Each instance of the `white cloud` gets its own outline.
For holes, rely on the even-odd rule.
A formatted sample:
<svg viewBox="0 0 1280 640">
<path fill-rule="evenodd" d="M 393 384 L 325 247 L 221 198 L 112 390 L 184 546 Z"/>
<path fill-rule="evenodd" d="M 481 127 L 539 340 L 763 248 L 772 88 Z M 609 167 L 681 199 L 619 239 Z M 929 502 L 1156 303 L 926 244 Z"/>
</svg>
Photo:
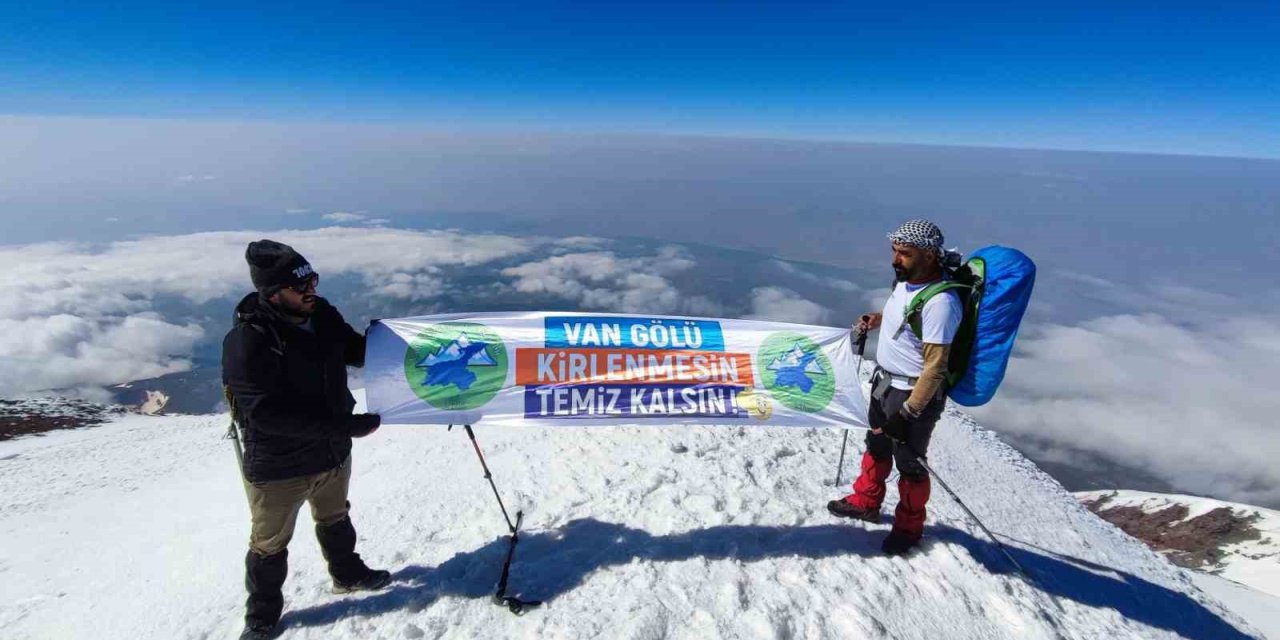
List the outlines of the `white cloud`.
<svg viewBox="0 0 1280 640">
<path fill-rule="evenodd" d="M 427 272 L 421 273 L 408 273 L 398 272 L 379 278 L 372 291 L 375 294 L 403 300 L 423 300 L 438 296 L 444 289 L 444 284 L 441 278 L 431 275 L 439 270 L 432 269 Z"/>
<path fill-rule="evenodd" d="M 363 220 L 363 224 L 367 226 L 385 226 L 390 224 L 391 220 L 384 218 L 375 218 L 371 219 Z"/>
<path fill-rule="evenodd" d="M 363 278 L 372 292 L 410 300 L 438 295 L 441 285 L 434 275 L 441 266 L 474 266 L 525 253 L 542 242 L 497 235 L 471 235 L 454 232 L 335 227 L 310 231 L 224 232 L 158 237 L 100 245 L 57 243 L 0 248 L 0 378 L 0 396 L 52 388 L 114 383 L 186 369 L 193 344 L 202 337 L 199 328 L 151 314 L 155 298 L 171 295 L 198 304 L 248 291 L 251 287 L 243 256 L 246 243 L 267 237 L 291 244 L 327 275 L 351 274 Z"/>
<path fill-rule="evenodd" d="M 516 290 L 525 293 L 549 293 L 574 300 L 586 308 L 629 312 L 674 313 L 682 310 L 684 306 L 679 293 L 666 277 L 691 268 L 695 263 L 677 247 L 661 248 L 656 256 L 633 258 L 620 258 L 612 252 L 598 251 L 560 255 L 504 269 L 503 275 L 515 278 L 513 285 Z M 705 307 L 703 299 L 697 303 Z"/>
<path fill-rule="evenodd" d="M 354 274 L 377 279 L 396 273 L 415 273 L 446 265 L 473 266 L 528 252 L 540 241 L 497 235 L 471 235 L 445 231 L 418 231 L 337 227 L 304 231 L 248 232 L 215 232 L 117 242 L 105 246 L 59 243 L 0 248 L 0 318 L 24 318 L 65 313 L 74 315 L 135 313 L 150 309 L 150 299 L 160 295 L 175 295 L 199 304 L 249 288 L 248 271 L 243 255 L 246 244 L 268 236 L 291 245 L 303 254 L 324 274 Z"/>
<path fill-rule="evenodd" d="M 842 279 L 814 274 L 784 260 L 774 259 L 771 263 L 779 269 L 808 282 L 825 286 L 842 291 L 852 293 L 861 291 L 861 287 L 850 281 Z"/>
<path fill-rule="evenodd" d="M 108 385 L 128 380 L 154 377 L 188 369 L 191 365 L 187 358 L 195 344 L 205 334 L 198 325 L 173 325 L 150 312 L 111 319 L 91 318 L 60 314 L 44 318 L 11 319 L 0 318 L 0 350 L 5 366 L 0 367 L 0 394 L 7 395 L 31 390 L 80 387 L 87 385 Z"/>
<path fill-rule="evenodd" d="M 341 224 L 345 223 L 358 222 L 367 218 L 363 215 L 358 213 L 343 212 L 339 211 L 323 215 L 322 218 L 324 220 Z"/>
<path fill-rule="evenodd" d="M 793 291 L 778 287 L 760 287 L 752 290 L 751 313 L 746 317 L 754 319 L 821 325 L 828 322 L 831 314 L 827 308 L 800 296 Z"/>
<path fill-rule="evenodd" d="M 722 305 L 704 296 L 699 295 L 695 295 L 683 299 L 681 313 L 696 316 L 721 317 L 725 316 L 725 311 Z"/>
<path fill-rule="evenodd" d="M 1096 452 L 1121 463 L 1147 470 L 1180 490 L 1247 502 L 1280 503 L 1280 440 L 1272 435 L 1280 409 L 1280 395 L 1268 390 L 1280 360 L 1280 317 L 1258 312 L 1221 314 L 1210 307 L 1186 307 L 1176 316 L 1151 313 L 1102 317 L 1075 326 L 1047 325 L 1023 335 L 1000 392 L 991 405 L 971 412 L 1001 429 Z M 1170 290 L 1149 295 L 1165 299 L 1160 307 L 1182 298 L 1208 299 L 1184 290 Z"/>
</svg>

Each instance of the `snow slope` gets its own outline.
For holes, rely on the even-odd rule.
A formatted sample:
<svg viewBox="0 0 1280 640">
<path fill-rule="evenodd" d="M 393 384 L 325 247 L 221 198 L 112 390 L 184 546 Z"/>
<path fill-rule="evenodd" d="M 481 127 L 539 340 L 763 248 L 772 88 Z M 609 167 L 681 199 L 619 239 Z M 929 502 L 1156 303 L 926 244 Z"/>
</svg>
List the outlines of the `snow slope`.
<svg viewBox="0 0 1280 640">
<path fill-rule="evenodd" d="M 1254 589 L 1246 585 L 1228 580 L 1215 575 L 1197 572 L 1190 572 L 1191 580 L 1204 591 L 1221 602 L 1256 628 L 1267 638 L 1280 638 L 1280 598 Z"/>
<path fill-rule="evenodd" d="M 1173 561 L 1191 570 L 1190 575 L 1197 586 L 1226 605 L 1270 638 L 1280 638 L 1280 511 L 1201 497 L 1125 490 L 1104 490 L 1075 493 L 1077 499 L 1103 517 L 1130 531 L 1156 549 L 1165 549 Z M 1171 549 L 1168 535 L 1180 538 Z M 1199 553 L 1187 554 L 1186 549 L 1196 549 Z"/>
<path fill-rule="evenodd" d="M 1280 512 L 1270 509 L 1200 497 L 1132 491 L 1103 490 L 1077 493 L 1077 498 L 1083 502 L 1102 500 L 1100 508 L 1134 507 L 1149 513 L 1156 513 L 1174 507 L 1186 507 L 1186 517 L 1167 526 L 1174 526 L 1219 509 L 1228 509 L 1233 515 L 1249 520 L 1249 528 L 1256 532 L 1256 537 L 1235 541 L 1226 541 L 1216 546 L 1222 556 L 1209 566 L 1200 567 L 1204 571 L 1273 596 L 1280 598 Z"/>
<path fill-rule="evenodd" d="M 935 483 L 926 544 L 909 558 L 884 558 L 877 550 L 889 524 L 862 527 L 829 517 L 824 502 L 846 492 L 831 485 L 840 431 L 737 428 L 476 429 L 507 505 L 526 509 L 526 530 L 512 572 L 512 593 L 548 601 L 546 606 L 518 618 L 488 600 L 506 551 L 505 526 L 463 431 L 389 425 L 356 444 L 352 504 L 362 554 L 372 565 L 392 568 L 396 580 L 388 591 L 352 597 L 332 596 L 308 516 L 303 514 L 291 549 L 284 638 L 938 638 L 1257 637 L 1255 631 L 1196 588 L 1183 571 L 1091 513 L 1027 460 L 961 414 L 949 412 L 936 433 L 932 464 L 992 529 L 1001 533 L 1034 580 L 1021 579 Z M 0 624 L 5 638 L 234 638 L 239 633 L 248 512 L 228 441 L 221 440 L 226 417 L 126 417 L 103 427 L 0 442 Z M 845 483 L 857 465 L 862 434 L 852 434 Z"/>
</svg>

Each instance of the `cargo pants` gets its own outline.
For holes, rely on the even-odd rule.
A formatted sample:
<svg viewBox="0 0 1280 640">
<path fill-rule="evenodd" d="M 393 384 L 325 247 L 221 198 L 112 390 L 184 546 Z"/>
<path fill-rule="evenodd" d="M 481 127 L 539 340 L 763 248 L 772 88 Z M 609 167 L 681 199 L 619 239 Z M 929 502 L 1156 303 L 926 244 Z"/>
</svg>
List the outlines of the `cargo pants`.
<svg viewBox="0 0 1280 640">
<path fill-rule="evenodd" d="M 252 523 L 249 546 L 251 551 L 261 556 L 271 556 L 286 549 L 293 535 L 300 508 L 304 502 L 310 503 L 312 518 L 318 526 L 330 526 L 347 518 L 349 507 L 347 499 L 351 473 L 351 460 L 349 456 L 339 467 L 320 473 L 282 480 L 254 483 L 244 482 L 250 508 Z"/>
</svg>

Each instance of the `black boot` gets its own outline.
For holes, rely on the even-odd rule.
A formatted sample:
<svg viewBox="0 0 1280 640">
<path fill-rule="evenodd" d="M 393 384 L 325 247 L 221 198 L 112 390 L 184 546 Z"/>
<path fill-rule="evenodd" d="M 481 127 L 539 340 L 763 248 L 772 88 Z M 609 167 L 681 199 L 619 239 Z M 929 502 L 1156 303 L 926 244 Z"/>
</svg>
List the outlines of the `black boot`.
<svg viewBox="0 0 1280 640">
<path fill-rule="evenodd" d="M 917 535 L 913 535 L 905 533 L 897 529 L 893 529 L 882 542 L 882 551 L 886 554 L 892 556 L 898 556 L 906 554 L 918 545 L 921 538 Z"/>
<path fill-rule="evenodd" d="M 356 533 L 349 517 L 345 517 L 338 522 L 328 526 L 316 524 L 316 534 L 333 580 L 333 592 L 338 593 L 366 590 L 376 590 L 385 587 L 390 581 L 389 571 L 369 569 L 355 551 Z"/>
<path fill-rule="evenodd" d="M 275 626 L 267 627 L 246 626 L 238 640 L 274 640 L 279 634 L 279 630 Z"/>
<path fill-rule="evenodd" d="M 276 626 L 282 613 L 283 605 L 282 587 L 287 575 L 287 548 L 273 555 L 264 557 L 250 550 L 246 556 L 246 572 L 245 585 L 248 593 L 245 618 L 246 627 L 241 640 L 264 640 L 275 636 Z"/>
<path fill-rule="evenodd" d="M 859 508 L 850 503 L 845 499 L 831 500 L 827 505 L 828 511 L 835 516 L 865 521 L 871 523 L 880 523 L 880 509 L 871 510 Z"/>
</svg>

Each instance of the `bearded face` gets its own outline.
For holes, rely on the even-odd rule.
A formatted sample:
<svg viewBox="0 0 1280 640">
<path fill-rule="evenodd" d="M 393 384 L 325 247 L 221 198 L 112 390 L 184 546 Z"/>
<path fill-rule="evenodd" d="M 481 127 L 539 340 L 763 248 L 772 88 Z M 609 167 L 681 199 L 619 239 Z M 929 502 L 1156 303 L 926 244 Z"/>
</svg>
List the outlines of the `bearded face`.
<svg viewBox="0 0 1280 640">
<path fill-rule="evenodd" d="M 918 247 L 896 243 L 892 245 L 893 255 L 892 265 L 897 281 L 902 282 L 920 281 L 934 274 L 938 267 L 938 257 L 936 252 Z"/>
<path fill-rule="evenodd" d="M 318 283 L 318 276 L 314 276 L 302 284 L 283 288 L 273 295 L 270 300 L 281 312 L 287 315 L 299 318 L 308 318 L 314 313 L 317 299 L 316 291 Z"/>
</svg>

